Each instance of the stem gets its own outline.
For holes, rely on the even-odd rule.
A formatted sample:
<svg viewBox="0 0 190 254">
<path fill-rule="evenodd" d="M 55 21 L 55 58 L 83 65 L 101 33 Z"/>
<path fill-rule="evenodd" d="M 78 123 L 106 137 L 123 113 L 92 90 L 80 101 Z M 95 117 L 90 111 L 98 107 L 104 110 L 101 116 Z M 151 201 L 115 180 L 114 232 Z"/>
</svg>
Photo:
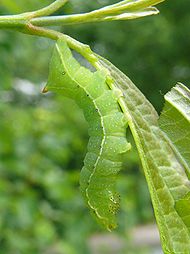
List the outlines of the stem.
<svg viewBox="0 0 190 254">
<path fill-rule="evenodd" d="M 63 16 L 64 15 L 59 16 L 43 17 L 38 17 L 31 19 L 31 23 L 34 25 L 39 26 L 49 26 L 68 25 L 84 23 L 95 22 L 107 21 L 110 16 L 112 17 L 122 13 L 127 13 L 131 14 L 137 11 L 142 11 L 147 8 L 149 7 L 157 4 L 164 1 L 165 0 L 145 0 L 133 1 L 130 0 L 126 1 L 122 1 L 116 4 L 111 5 L 86 13 L 69 15 Z"/>
<path fill-rule="evenodd" d="M 93 21 L 97 21 L 95 20 L 97 19 L 93 18 L 94 13 L 93 12 L 89 12 L 89 13 L 80 14 L 76 14 L 64 16 L 57 16 L 45 17 L 35 18 L 31 19 L 31 23 L 34 25 L 39 26 L 51 26 L 68 25 L 77 24 L 93 22 Z M 100 19 L 99 21 L 101 21 Z"/>
<path fill-rule="evenodd" d="M 30 18 L 33 18 L 43 16 L 47 16 L 53 13 L 59 9 L 67 2 L 69 1 L 67 0 L 56 0 L 56 1 L 49 5 L 48 6 L 36 11 L 30 12 L 28 13 Z"/>
<path fill-rule="evenodd" d="M 147 7 L 165 1 L 163 0 L 128 0 L 120 1 L 119 3 L 107 6 L 87 13 L 62 16 L 50 16 L 52 17 L 45 16 L 53 13 L 65 4 L 69 0 L 57 0 L 48 6 L 36 11 L 15 15 L 0 16 L 0 29 L 4 28 L 15 29 L 23 33 L 27 34 L 40 36 L 49 38 L 54 40 L 58 40 L 61 37 L 68 43 L 69 47 L 75 50 L 85 57 L 96 69 L 100 67 L 98 63 L 97 58 L 88 45 L 83 44 L 72 38 L 68 36 L 54 30 L 45 29 L 41 26 L 64 25 L 79 23 L 84 23 L 96 21 L 103 21 L 116 15 L 123 13 L 132 13 L 136 11 L 143 11 Z"/>
<path fill-rule="evenodd" d="M 42 26 L 65 25 L 69 25 L 74 24 L 94 22 L 107 21 L 112 20 L 113 17 L 123 13 L 127 13 L 131 14 L 137 11 L 142 11 L 149 7 L 157 4 L 165 0 L 136 0 L 138 1 L 131 0 L 127 0 L 121 1 L 115 4 L 92 11 L 87 13 L 62 16 L 47 16 L 53 13 L 65 4 L 69 0 L 57 0 L 48 6 L 36 11 L 24 13 L 19 15 L 1 16 L 0 19 L 0 28 L 14 28 L 19 27 L 24 25 L 24 22 L 29 22 L 35 26 Z"/>
<path fill-rule="evenodd" d="M 30 23 L 28 23 L 24 30 L 20 30 L 20 32 L 27 34 L 39 36 L 48 38 L 53 40 L 57 40 L 60 38 L 61 38 L 67 43 L 70 48 L 76 51 L 89 61 L 95 68 L 99 68 L 100 66 L 98 63 L 98 58 L 96 57 L 94 52 L 90 49 L 89 45 L 84 44 L 80 42 L 69 36 L 57 31 L 40 27 L 35 26 Z"/>
<path fill-rule="evenodd" d="M 48 6 L 36 11 L 23 13 L 22 14 L 14 15 L 8 15 L 0 16 L 0 29 L 5 28 L 10 28 L 8 29 L 16 28 L 19 30 L 20 28 L 25 26 L 27 22 L 33 18 L 52 14 L 53 13 L 63 6 L 68 0 L 57 0 Z"/>
<path fill-rule="evenodd" d="M 20 27 L 24 27 L 26 23 L 26 19 L 27 19 L 26 15 L 22 14 L 18 14 L 20 15 L 8 15 L 0 16 L 0 29 L 13 28 L 21 29 L 20 28 Z"/>
</svg>

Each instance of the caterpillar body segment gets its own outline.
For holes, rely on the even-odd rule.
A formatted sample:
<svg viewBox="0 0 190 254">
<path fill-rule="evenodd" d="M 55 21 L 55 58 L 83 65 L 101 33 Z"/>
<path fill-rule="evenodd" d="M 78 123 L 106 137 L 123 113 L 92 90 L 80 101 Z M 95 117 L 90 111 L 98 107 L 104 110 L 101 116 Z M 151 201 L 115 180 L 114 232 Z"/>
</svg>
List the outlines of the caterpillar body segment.
<svg viewBox="0 0 190 254">
<path fill-rule="evenodd" d="M 87 152 L 84 160 L 84 164 L 80 176 L 80 188 L 83 196 L 92 212 L 100 223 L 109 230 L 116 228 L 116 216 L 119 206 L 119 196 L 116 191 L 116 180 L 117 174 L 121 169 L 123 157 L 130 148 L 130 144 L 126 141 L 126 131 L 127 123 L 118 103 L 118 93 L 111 89 L 107 83 L 108 74 L 106 70 L 93 72 L 88 69 L 80 65 L 73 56 L 67 44 L 60 38 L 55 47 L 50 65 L 50 72 L 46 89 L 47 90 L 59 92 L 75 101 L 83 111 L 86 119 L 89 125 L 89 134 L 90 138 L 88 143 Z"/>
</svg>

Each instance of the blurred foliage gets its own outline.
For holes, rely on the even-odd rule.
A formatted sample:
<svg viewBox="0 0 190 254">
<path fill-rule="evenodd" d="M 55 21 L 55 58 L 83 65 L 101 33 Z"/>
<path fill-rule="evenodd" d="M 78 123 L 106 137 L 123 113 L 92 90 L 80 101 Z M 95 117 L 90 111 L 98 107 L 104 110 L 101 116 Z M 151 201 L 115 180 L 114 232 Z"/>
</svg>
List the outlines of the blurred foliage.
<svg viewBox="0 0 190 254">
<path fill-rule="evenodd" d="M 41 1 L 37 0 L 27 0 L 27 4 L 26 5 L 26 1 L 22 0 L 1 0 L 0 6 L 1 10 L 1 12 L 8 14 L 17 14 L 23 12 L 31 11 L 36 10 L 45 6 L 53 2 L 50 0 Z"/>
<path fill-rule="evenodd" d="M 48 94 L 43 96 L 40 92 L 47 78 L 48 66 L 53 42 L 46 39 L 33 37 L 8 31 L 0 31 L 0 176 L 0 254 L 75 254 L 90 253 L 88 239 L 95 234 L 99 234 L 103 232 L 91 217 L 80 195 L 78 182 L 80 171 L 88 142 L 87 125 L 80 110 L 71 101 L 56 95 Z M 188 55 L 190 51 L 190 32 L 189 28 L 190 18 L 188 11 L 190 7 L 190 2 L 183 0 L 177 1 L 169 0 L 158 7 L 161 11 L 160 15 L 133 21 L 83 25 L 62 28 L 62 30 L 77 39 L 88 44 L 97 52 L 110 60 L 128 75 L 150 100 L 157 109 L 161 109 L 163 94 L 167 91 L 179 80 L 186 84 L 190 78 L 190 67 Z M 118 188 L 121 194 L 121 211 L 118 217 L 119 226 L 115 233 L 126 239 L 130 228 L 135 225 L 154 221 L 148 192 L 144 177 L 139 167 L 139 160 L 134 147 L 128 154 L 123 169 L 118 178 Z M 42 7 L 52 1 L 27 0 L 27 5 L 25 0 L 1 0 L 0 5 L 0 14 L 9 14 L 32 10 Z M 116 1 L 103 0 L 93 1 L 72 0 L 60 11 L 65 13 L 82 12 L 91 10 Z M 125 249 L 121 253 L 128 253 Z M 129 131 L 129 137 L 132 141 Z"/>
</svg>

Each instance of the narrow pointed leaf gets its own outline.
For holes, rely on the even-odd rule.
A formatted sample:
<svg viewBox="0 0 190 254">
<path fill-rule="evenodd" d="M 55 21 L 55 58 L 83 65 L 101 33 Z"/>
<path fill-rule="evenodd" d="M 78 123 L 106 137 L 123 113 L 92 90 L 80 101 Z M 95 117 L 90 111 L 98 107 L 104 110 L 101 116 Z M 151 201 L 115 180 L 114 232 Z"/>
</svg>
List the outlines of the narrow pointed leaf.
<svg viewBox="0 0 190 254">
<path fill-rule="evenodd" d="M 159 12 L 157 8 L 156 8 L 152 6 L 156 5 L 166 0 L 124 0 L 112 5 L 109 5 L 98 10 L 94 11 L 90 13 L 91 19 L 91 21 L 106 21 L 119 20 L 123 20 L 134 19 L 146 16 L 158 14 Z"/>
<path fill-rule="evenodd" d="M 148 7 L 150 8 L 147 8 L 141 11 L 131 12 L 130 13 L 126 12 L 121 14 L 112 16 L 108 16 L 102 19 L 103 20 L 107 21 L 118 20 L 123 20 L 134 19 L 143 17 L 157 14 L 159 13 L 158 9 L 152 7 Z"/>
</svg>

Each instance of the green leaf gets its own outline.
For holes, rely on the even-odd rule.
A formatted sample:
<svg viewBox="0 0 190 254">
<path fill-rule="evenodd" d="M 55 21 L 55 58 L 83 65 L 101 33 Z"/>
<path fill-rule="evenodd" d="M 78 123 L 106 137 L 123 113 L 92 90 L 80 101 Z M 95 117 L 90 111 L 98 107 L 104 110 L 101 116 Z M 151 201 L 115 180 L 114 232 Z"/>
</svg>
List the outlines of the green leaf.
<svg viewBox="0 0 190 254">
<path fill-rule="evenodd" d="M 160 12 L 156 9 L 158 8 L 150 7 L 148 8 L 147 8 L 143 10 L 132 12 L 128 13 L 130 12 L 125 12 L 118 15 L 113 15 L 113 16 L 111 15 L 104 18 L 102 20 L 108 21 L 119 20 L 123 20 L 134 19 L 146 16 L 158 14 Z"/>
<path fill-rule="evenodd" d="M 169 92 L 165 96 L 165 105 L 160 117 L 159 122 L 161 129 L 166 133 L 168 141 L 175 152 L 177 157 L 186 170 L 187 177 L 190 178 L 190 91 L 183 84 L 179 83 Z M 190 232 L 190 195 L 189 192 L 186 196 L 176 202 L 175 207 L 179 215 L 181 216 L 184 223 Z"/>
<path fill-rule="evenodd" d="M 184 219 L 189 215 L 187 208 L 183 214 L 182 206 L 184 202 L 188 207 L 187 200 L 189 203 L 190 183 L 186 175 L 184 167 L 179 161 L 169 143 L 166 139 L 164 134 L 158 126 L 158 116 L 154 108 L 138 89 L 124 74 L 108 61 L 100 57 L 99 58 L 99 62 L 101 66 L 108 69 L 112 78 L 115 82 L 115 86 L 119 88 L 123 93 L 123 98 L 120 102 L 121 107 L 129 121 L 129 125 L 135 141 L 139 153 L 151 196 L 152 201 L 157 222 L 159 228 L 162 245 L 165 254 L 171 253 L 176 254 L 182 253 L 185 254 L 189 254 L 190 246 L 190 236 L 188 226 L 184 224 Z"/>
<path fill-rule="evenodd" d="M 183 221 L 189 232 L 190 232 L 190 194 L 189 192 L 186 196 L 181 199 L 177 201 L 176 200 L 175 208 L 178 213 L 181 217 Z"/>
<path fill-rule="evenodd" d="M 177 155 L 180 159 L 186 170 L 189 179 L 190 177 L 190 90 L 182 84 L 179 83 L 169 92 L 165 95 L 165 105 L 160 117 L 159 122 L 161 128 L 166 134 L 171 143 L 175 150 Z"/>
<path fill-rule="evenodd" d="M 157 14 L 159 13 L 158 9 L 154 7 L 153 6 L 166 0 L 125 0 L 119 2 L 115 4 L 109 5 L 98 10 L 91 12 L 90 15 L 91 21 L 106 21 L 119 20 L 123 20 L 134 19 L 146 16 Z"/>
</svg>

